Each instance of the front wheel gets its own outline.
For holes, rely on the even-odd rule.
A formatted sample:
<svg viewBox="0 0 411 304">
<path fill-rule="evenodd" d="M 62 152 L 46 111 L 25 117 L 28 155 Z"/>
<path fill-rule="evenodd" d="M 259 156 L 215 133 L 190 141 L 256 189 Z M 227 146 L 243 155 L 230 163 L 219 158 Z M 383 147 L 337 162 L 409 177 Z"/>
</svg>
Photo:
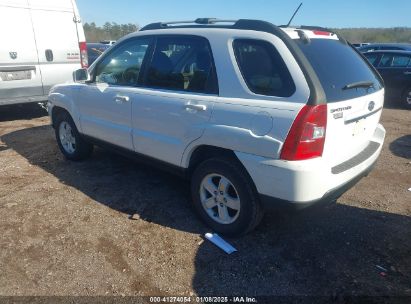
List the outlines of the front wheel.
<svg viewBox="0 0 411 304">
<path fill-rule="evenodd" d="M 224 235 L 231 236 L 243 235 L 256 227 L 262 218 L 263 212 L 255 190 L 251 180 L 241 166 L 231 159 L 209 159 L 200 164 L 195 170 L 192 178 L 191 185 L 192 199 L 196 210 L 203 221 L 215 231 Z"/>
<path fill-rule="evenodd" d="M 402 97 L 402 102 L 403 106 L 407 109 L 411 109 L 411 87 L 405 90 Z"/>
<path fill-rule="evenodd" d="M 79 133 L 72 119 L 68 113 L 61 113 L 56 119 L 55 130 L 56 138 L 58 145 L 60 149 L 63 154 L 67 159 L 77 161 L 82 160 L 86 158 L 92 153 L 94 146 L 84 140 Z"/>
</svg>

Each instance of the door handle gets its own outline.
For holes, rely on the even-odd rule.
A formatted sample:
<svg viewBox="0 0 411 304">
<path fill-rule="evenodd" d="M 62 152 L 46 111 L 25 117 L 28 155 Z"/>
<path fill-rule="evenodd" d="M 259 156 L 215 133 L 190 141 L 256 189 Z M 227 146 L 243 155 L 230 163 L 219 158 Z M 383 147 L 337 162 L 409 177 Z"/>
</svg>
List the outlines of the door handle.
<svg viewBox="0 0 411 304">
<path fill-rule="evenodd" d="M 204 111 L 206 111 L 207 108 L 206 105 L 194 104 L 186 104 L 185 107 L 186 110 Z"/>
<path fill-rule="evenodd" d="M 405 70 L 404 75 L 411 75 L 411 71 L 406 71 Z"/>
<path fill-rule="evenodd" d="M 117 104 L 122 104 L 127 102 L 131 99 L 127 96 L 123 96 L 117 95 L 114 99 Z"/>
<path fill-rule="evenodd" d="M 54 58 L 53 53 L 51 49 L 49 49 L 45 50 L 46 61 L 47 60 L 49 62 L 53 61 Z"/>
</svg>

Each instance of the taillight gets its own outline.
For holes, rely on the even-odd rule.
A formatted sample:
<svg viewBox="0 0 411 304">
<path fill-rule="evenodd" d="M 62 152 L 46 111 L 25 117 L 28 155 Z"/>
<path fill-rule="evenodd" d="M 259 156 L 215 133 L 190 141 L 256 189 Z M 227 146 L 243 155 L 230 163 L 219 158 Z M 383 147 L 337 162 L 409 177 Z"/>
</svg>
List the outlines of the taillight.
<svg viewBox="0 0 411 304">
<path fill-rule="evenodd" d="M 325 104 L 312 106 L 308 104 L 304 106 L 297 116 L 289 132 L 282 149 L 280 158 L 284 160 L 288 160 L 292 161 L 309 159 L 322 156 L 324 147 L 327 119 L 327 105 Z"/>
<path fill-rule="evenodd" d="M 330 36 L 332 34 L 329 32 L 319 30 L 315 30 L 312 32 L 316 35 Z"/>
<path fill-rule="evenodd" d="M 80 42 L 79 45 L 80 50 L 80 54 L 81 64 L 82 68 L 87 68 L 88 66 L 88 62 L 87 47 L 86 42 Z"/>
</svg>

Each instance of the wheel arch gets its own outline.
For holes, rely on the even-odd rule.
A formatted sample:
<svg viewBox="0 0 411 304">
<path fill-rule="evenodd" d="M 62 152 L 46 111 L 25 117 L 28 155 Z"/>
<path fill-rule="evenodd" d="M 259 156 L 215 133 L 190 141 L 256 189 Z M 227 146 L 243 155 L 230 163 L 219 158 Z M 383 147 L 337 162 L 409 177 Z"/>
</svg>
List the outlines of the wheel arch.
<svg viewBox="0 0 411 304">
<path fill-rule="evenodd" d="M 57 126 L 57 117 L 62 114 L 65 113 L 66 113 L 71 116 L 71 115 L 68 110 L 62 107 L 58 106 L 54 106 L 51 111 L 50 116 L 51 114 L 51 120 L 52 126 L 55 130 Z"/>
<path fill-rule="evenodd" d="M 196 166 L 202 162 L 207 159 L 219 157 L 230 158 L 234 159 L 238 161 L 238 159 L 233 151 L 228 149 L 223 148 L 209 145 L 202 145 L 195 147 L 187 158 L 187 162 L 186 166 L 189 170 L 191 174 L 192 171 Z"/>
<path fill-rule="evenodd" d="M 215 146 L 209 145 L 201 145 L 194 148 L 191 152 L 187 159 L 188 176 L 190 177 L 197 166 L 204 161 L 208 159 L 215 158 L 223 158 L 230 159 L 242 168 L 242 169 L 252 183 L 254 188 L 255 186 L 254 181 L 246 168 L 237 156 L 235 152 L 232 150 Z"/>
<path fill-rule="evenodd" d="M 78 130 L 81 131 L 81 127 L 79 119 L 79 113 L 75 103 L 71 94 L 65 91 L 58 86 L 57 86 L 52 89 L 52 91 L 49 95 L 48 102 L 49 113 L 53 127 L 55 127 L 55 118 L 57 113 L 67 112 L 73 120 Z"/>
</svg>

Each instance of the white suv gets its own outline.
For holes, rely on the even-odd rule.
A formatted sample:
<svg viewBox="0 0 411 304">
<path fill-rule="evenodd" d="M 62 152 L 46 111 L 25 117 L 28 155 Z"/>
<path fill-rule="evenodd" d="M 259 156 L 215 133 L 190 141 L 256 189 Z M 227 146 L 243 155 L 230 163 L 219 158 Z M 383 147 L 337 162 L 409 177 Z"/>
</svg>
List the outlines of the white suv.
<svg viewBox="0 0 411 304">
<path fill-rule="evenodd" d="M 79 70 L 74 73 L 74 83 L 55 86 L 49 96 L 49 111 L 59 147 L 67 159 L 82 160 L 91 154 L 93 144 L 101 145 L 160 164 L 162 168 L 172 168 L 190 178 L 193 204 L 200 217 L 217 232 L 227 235 L 245 234 L 260 222 L 264 206 L 286 202 L 296 206 L 307 206 L 317 202 L 333 201 L 369 172 L 380 154 L 385 134 L 383 126 L 379 124 L 384 98 L 383 84 L 378 74 L 357 51 L 342 38 L 324 28 L 304 27 L 296 28 L 278 27 L 264 21 L 250 20 L 229 21 L 203 18 L 192 22 L 150 24 L 138 32 L 127 36 L 119 41 L 87 70 Z"/>
</svg>

